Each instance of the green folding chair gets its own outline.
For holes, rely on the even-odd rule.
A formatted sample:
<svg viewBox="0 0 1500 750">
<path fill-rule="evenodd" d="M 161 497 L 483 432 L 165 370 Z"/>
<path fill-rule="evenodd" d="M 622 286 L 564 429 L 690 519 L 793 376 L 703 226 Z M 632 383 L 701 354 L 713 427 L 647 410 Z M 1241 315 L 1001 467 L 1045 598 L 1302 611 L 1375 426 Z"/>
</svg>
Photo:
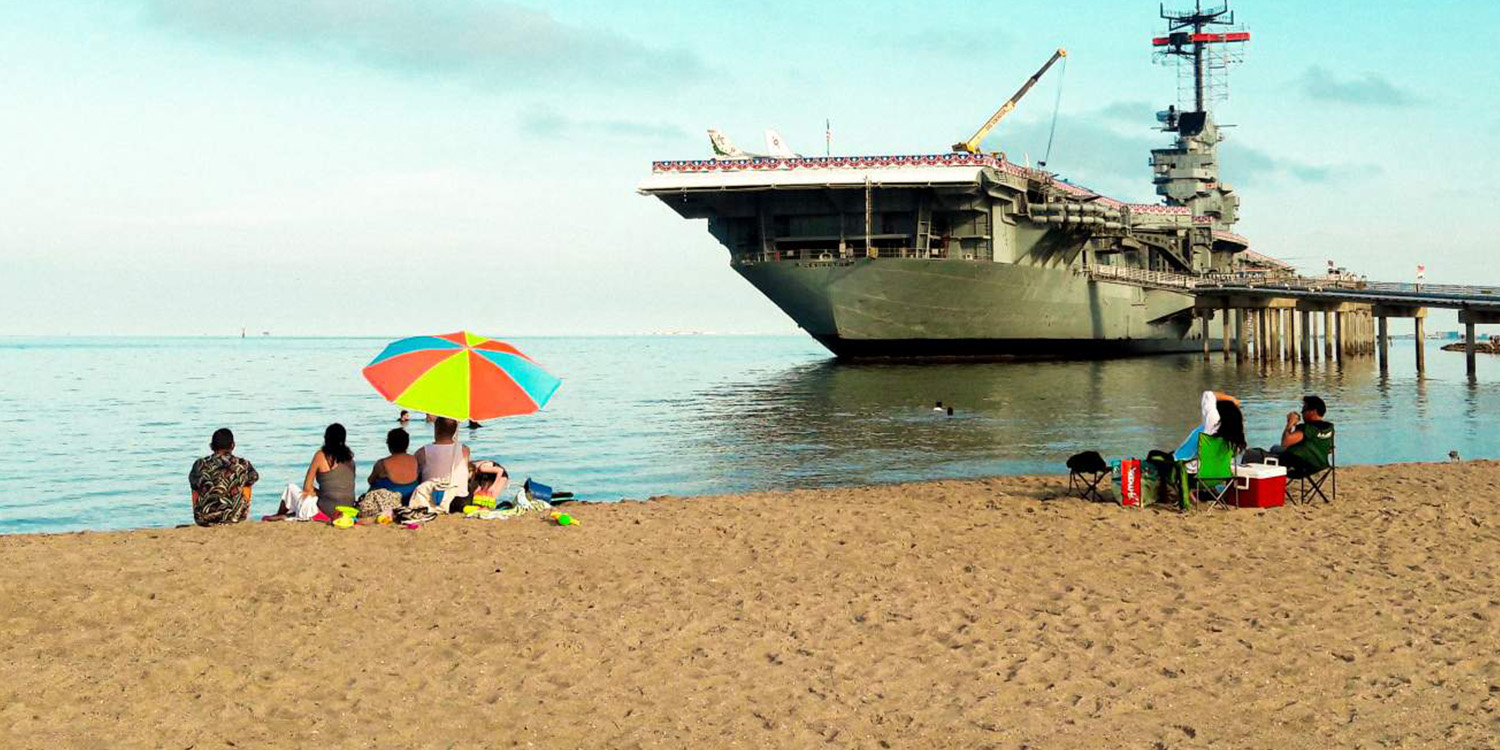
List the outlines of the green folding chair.
<svg viewBox="0 0 1500 750">
<path fill-rule="evenodd" d="M 1315 496 L 1327 503 L 1336 498 L 1336 432 L 1333 423 L 1321 422 L 1304 432 L 1304 441 L 1309 449 L 1296 454 L 1299 461 L 1285 464 L 1288 470 L 1286 496 L 1288 501 L 1307 503 Z M 1325 493 L 1325 482 L 1328 488 Z"/>
<path fill-rule="evenodd" d="M 1181 510 L 1190 510 L 1193 494 L 1204 491 L 1216 507 L 1228 508 L 1225 498 L 1232 489 L 1234 482 L 1233 465 L 1234 449 L 1227 441 L 1215 436 L 1199 434 L 1197 449 L 1198 473 L 1190 475 L 1187 470 L 1186 461 L 1179 461 L 1177 466 L 1182 486 Z"/>
</svg>

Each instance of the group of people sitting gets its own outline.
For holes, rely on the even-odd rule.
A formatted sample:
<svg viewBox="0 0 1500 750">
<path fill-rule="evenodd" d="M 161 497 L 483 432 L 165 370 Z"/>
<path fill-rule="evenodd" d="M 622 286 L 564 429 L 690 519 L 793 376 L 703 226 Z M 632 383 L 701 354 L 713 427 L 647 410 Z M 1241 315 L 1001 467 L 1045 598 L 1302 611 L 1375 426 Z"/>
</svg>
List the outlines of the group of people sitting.
<svg viewBox="0 0 1500 750">
<path fill-rule="evenodd" d="M 1325 420 L 1327 409 L 1324 400 L 1315 395 L 1303 396 L 1300 412 L 1288 412 L 1279 443 L 1267 449 L 1248 447 L 1243 414 L 1237 397 L 1224 393 L 1205 390 L 1200 399 L 1201 422 L 1189 434 L 1173 454 L 1174 460 L 1186 462 L 1189 473 L 1194 472 L 1200 434 L 1218 437 L 1230 445 L 1236 455 L 1236 464 L 1267 463 L 1269 458 L 1287 468 L 1289 477 L 1313 475 L 1328 467 L 1330 454 L 1333 448 L 1334 426 Z"/>
<path fill-rule="evenodd" d="M 361 516 L 389 514 L 403 508 L 435 512 L 460 512 L 473 496 L 499 497 L 510 480 L 505 468 L 491 461 L 472 461 L 469 448 L 455 438 L 459 426 L 454 419 L 439 417 L 433 421 L 433 441 L 410 455 L 410 435 L 401 427 L 390 430 L 385 439 L 389 454 L 375 462 L 367 479 L 368 491 L 357 495 L 355 456 L 347 444 L 346 428 L 334 422 L 325 429 L 322 446 L 313 454 L 301 484 L 288 484 L 282 493 L 276 513 L 262 517 L 264 521 L 297 520 L 331 520 L 339 514 L 338 507 L 357 507 Z M 236 523 L 250 518 L 251 488 L 260 478 L 251 462 L 234 454 L 234 435 L 227 427 L 215 431 L 210 442 L 211 454 L 196 461 L 189 474 L 194 520 L 200 527 Z"/>
</svg>

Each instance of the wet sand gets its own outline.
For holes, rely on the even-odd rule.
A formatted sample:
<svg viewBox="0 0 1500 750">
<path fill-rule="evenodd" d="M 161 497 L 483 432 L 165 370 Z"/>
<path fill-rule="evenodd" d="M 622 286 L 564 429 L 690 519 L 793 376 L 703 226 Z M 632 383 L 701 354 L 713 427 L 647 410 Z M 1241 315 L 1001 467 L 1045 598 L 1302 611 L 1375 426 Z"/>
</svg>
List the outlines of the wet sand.
<svg viewBox="0 0 1500 750">
<path fill-rule="evenodd" d="M 11 748 L 581 747 L 1140 748 L 1249 747 L 1497 747 L 1500 735 L 1500 462 L 1345 468 L 1336 504 L 1255 511 L 1143 512 L 1060 497 L 1066 478 L 1039 476 L 572 507 L 583 526 L 556 528 L 535 517 L 491 522 L 446 518 L 418 531 L 257 523 L 238 527 L 0 537 L 0 746 Z"/>
</svg>

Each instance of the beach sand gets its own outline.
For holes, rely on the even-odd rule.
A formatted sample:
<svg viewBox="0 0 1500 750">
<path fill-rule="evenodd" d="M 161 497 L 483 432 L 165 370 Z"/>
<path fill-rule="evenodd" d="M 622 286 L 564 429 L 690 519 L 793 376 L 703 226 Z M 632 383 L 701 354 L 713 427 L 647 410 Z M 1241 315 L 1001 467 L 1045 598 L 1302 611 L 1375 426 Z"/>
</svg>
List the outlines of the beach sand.
<svg viewBox="0 0 1500 750">
<path fill-rule="evenodd" d="M 1062 498 L 1065 477 L 1030 477 L 575 506 L 582 527 L 554 528 L 536 517 L 492 522 L 446 518 L 417 531 L 256 523 L 237 527 L 0 537 L 0 748 L 582 747 L 1139 748 L 1246 747 L 1500 747 L 1500 515 L 1500 462 L 1477 462 L 1343 469 L 1336 504 L 1254 511 L 1144 512 Z"/>
</svg>

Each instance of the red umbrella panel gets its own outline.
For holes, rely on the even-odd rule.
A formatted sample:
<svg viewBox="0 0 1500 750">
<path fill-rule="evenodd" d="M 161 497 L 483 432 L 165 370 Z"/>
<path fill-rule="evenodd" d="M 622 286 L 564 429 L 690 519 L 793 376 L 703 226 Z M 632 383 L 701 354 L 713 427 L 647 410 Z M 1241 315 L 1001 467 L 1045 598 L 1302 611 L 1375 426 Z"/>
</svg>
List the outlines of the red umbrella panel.
<svg viewBox="0 0 1500 750">
<path fill-rule="evenodd" d="M 391 343 L 363 369 L 364 376 L 388 401 L 408 409 L 463 420 L 484 420 L 531 413 L 543 407 L 561 385 L 561 381 L 510 344 L 483 336 L 461 331 L 453 333 L 405 338 Z"/>
</svg>

